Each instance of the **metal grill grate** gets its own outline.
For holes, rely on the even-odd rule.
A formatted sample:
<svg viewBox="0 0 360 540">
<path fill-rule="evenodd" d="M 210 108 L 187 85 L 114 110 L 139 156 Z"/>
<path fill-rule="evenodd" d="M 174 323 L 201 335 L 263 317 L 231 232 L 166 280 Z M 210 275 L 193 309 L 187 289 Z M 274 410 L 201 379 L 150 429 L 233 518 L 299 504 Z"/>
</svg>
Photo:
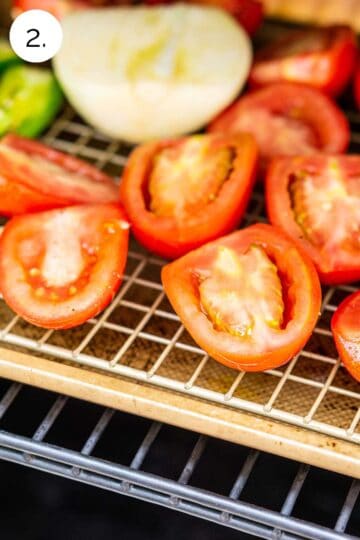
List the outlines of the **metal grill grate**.
<svg viewBox="0 0 360 540">
<path fill-rule="evenodd" d="M 104 312 L 81 327 L 68 331 L 47 331 L 31 326 L 12 313 L 4 303 L 0 300 L 0 341 L 49 355 L 59 360 L 120 375 L 268 417 L 354 442 L 360 442 L 360 397 L 359 386 L 345 371 L 339 363 L 329 327 L 331 316 L 343 298 L 357 289 L 357 285 L 324 288 L 322 314 L 312 337 L 303 350 L 285 367 L 261 373 L 239 373 L 219 364 L 205 354 L 193 341 L 172 310 L 163 292 L 160 281 L 160 271 L 163 261 L 148 254 L 133 242 L 131 248 L 123 284 L 118 295 Z M 82 123 L 72 110 L 68 108 L 43 139 L 56 148 L 87 159 L 115 177 L 120 174 L 131 148 L 121 143 L 109 140 Z M 243 225 L 265 220 L 263 196 L 259 186 L 253 195 Z M 360 114 L 348 113 L 355 128 L 360 126 Z M 355 130 L 352 140 L 353 147 L 360 146 L 360 137 Z"/>
<path fill-rule="evenodd" d="M 0 458 L 104 489 L 164 506 L 233 528 L 261 538 L 285 540 L 342 540 L 359 537 L 360 526 L 357 500 L 360 489 L 360 482 L 293 462 L 161 424 L 140 419 L 120 412 L 2 380 L 0 394 Z M 215 467 L 210 479 L 211 492 L 209 488 L 209 467 Z M 310 498 L 311 510 L 304 508 Z M 169 443 L 172 457 L 169 461 Z M 84 425 L 78 426 L 79 417 Z M 31 420 L 28 412 L 31 403 Z"/>
</svg>

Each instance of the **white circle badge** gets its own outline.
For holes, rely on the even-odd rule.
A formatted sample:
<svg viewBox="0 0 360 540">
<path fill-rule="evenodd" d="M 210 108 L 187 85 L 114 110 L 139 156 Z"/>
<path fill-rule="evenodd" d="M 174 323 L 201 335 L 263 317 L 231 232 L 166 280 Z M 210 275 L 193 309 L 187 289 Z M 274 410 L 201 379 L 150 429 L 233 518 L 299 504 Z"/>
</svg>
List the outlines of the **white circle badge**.
<svg viewBox="0 0 360 540">
<path fill-rule="evenodd" d="M 60 22 L 52 15 L 48 12 L 43 10 L 30 10 L 24 12 L 15 19 L 10 29 L 9 38 L 11 46 L 17 56 L 26 61 L 34 63 L 39 63 L 49 60 L 55 56 L 61 47 L 63 36 L 63 32 Z"/>
</svg>

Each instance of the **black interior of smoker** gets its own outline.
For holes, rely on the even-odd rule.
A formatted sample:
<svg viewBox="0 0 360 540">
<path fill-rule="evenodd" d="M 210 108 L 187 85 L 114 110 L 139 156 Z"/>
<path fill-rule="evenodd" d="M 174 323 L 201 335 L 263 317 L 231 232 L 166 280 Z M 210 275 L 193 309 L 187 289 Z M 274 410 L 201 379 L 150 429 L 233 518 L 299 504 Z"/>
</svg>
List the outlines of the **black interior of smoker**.
<svg viewBox="0 0 360 540">
<path fill-rule="evenodd" d="M 5 462 L 0 461 L 0 469 L 2 488 L 0 492 L 1 522 L 1 537 L 5 539 L 44 540 L 50 538 L 54 540 L 85 540 L 107 538 L 174 540 L 179 538 L 216 539 L 251 538 L 244 534 L 148 504 L 65 480 Z M 293 516 L 333 528 L 351 483 L 350 478 L 312 467 L 295 506 Z M 261 453 L 241 495 L 242 500 L 277 511 L 281 508 L 299 466 L 293 461 Z M 247 455 L 249 449 L 215 439 L 210 439 L 190 481 L 192 485 L 227 495 Z M 151 421 L 116 411 L 94 450 L 94 456 L 128 466 L 150 426 Z M 161 429 L 142 466 L 142 470 L 173 479 L 177 479 L 197 439 L 196 433 L 165 425 Z M 64 409 L 47 435 L 45 441 L 79 451 L 103 412 L 103 407 L 75 399 L 69 399 Z M 31 437 L 56 397 L 54 393 L 24 386 L 0 423 L 0 429 Z M 360 536 L 360 509 L 358 500 L 345 533 Z M 7 380 L 0 380 L 0 400 L 10 384 Z"/>
</svg>

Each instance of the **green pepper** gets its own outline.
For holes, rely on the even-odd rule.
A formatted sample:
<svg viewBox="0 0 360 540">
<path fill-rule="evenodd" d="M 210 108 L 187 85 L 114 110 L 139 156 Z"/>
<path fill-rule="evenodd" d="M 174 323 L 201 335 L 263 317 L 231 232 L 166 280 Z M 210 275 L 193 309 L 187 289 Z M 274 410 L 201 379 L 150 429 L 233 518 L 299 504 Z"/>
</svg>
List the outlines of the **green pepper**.
<svg viewBox="0 0 360 540">
<path fill-rule="evenodd" d="M 10 45 L 8 41 L 0 38 L 0 73 L 2 73 L 10 66 L 16 64 L 21 63 L 21 59 L 15 54 Z"/>
<path fill-rule="evenodd" d="M 36 137 L 50 124 L 62 106 L 63 96 L 60 88 L 54 76 L 50 70 L 20 65 L 8 68 L 0 80 L 0 136 L 7 132 L 14 132 L 27 137 Z"/>
</svg>

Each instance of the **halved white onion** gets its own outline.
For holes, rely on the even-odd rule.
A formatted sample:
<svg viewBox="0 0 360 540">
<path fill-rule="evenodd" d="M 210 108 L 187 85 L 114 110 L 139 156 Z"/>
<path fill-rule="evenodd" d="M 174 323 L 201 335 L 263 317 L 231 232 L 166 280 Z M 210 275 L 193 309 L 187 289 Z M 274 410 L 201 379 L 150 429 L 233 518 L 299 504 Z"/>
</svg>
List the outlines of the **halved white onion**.
<svg viewBox="0 0 360 540">
<path fill-rule="evenodd" d="M 133 142 L 140 142 L 154 138 L 180 135 L 201 128 L 234 99 L 241 89 L 247 77 L 252 59 L 251 43 L 245 32 L 229 14 L 217 8 L 180 4 L 170 6 L 150 7 L 125 7 L 91 10 L 70 14 L 62 20 L 64 35 L 63 46 L 54 60 L 56 74 L 71 104 L 88 122 L 107 135 Z"/>
</svg>

